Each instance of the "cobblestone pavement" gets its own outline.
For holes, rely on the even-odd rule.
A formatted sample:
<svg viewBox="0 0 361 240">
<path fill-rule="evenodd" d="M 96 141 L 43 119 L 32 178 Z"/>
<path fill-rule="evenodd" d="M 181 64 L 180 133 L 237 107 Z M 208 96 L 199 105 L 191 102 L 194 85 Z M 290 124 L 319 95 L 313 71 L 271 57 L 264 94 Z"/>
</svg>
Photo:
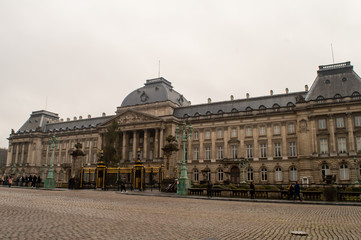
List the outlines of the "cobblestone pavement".
<svg viewBox="0 0 361 240">
<path fill-rule="evenodd" d="M 0 239 L 148 239 L 205 239 L 209 240 L 224 239 L 361 239 L 361 206 L 336 206 L 297 204 L 284 204 L 249 202 L 242 202 L 179 198 L 170 198 L 151 196 L 142 196 L 121 194 L 110 191 L 80 190 L 47 191 L 43 190 L 12 188 L 0 188 Z M 305 231 L 308 236 L 301 236 L 291 235 L 291 231 Z"/>
</svg>

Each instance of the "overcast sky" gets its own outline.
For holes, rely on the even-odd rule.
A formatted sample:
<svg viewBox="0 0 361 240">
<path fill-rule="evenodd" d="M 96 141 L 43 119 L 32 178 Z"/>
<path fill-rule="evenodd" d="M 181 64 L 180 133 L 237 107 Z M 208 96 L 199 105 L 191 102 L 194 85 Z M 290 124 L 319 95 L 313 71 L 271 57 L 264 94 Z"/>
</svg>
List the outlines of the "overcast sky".
<svg viewBox="0 0 361 240">
<path fill-rule="evenodd" d="M 160 60 L 160 75 L 171 82 L 174 88 L 194 104 L 206 103 L 209 97 L 213 102 L 228 100 L 232 94 L 235 99 L 244 98 L 247 92 L 251 97 L 268 95 L 271 88 L 275 94 L 283 93 L 287 87 L 292 92 L 304 90 L 304 85 L 312 85 L 319 65 L 333 63 L 331 47 L 332 42 L 335 62 L 351 61 L 355 71 L 361 74 L 361 1 L 269 1 L 225 1 L 168 0 L 162 1 L 110 0 L 26 1 L 0 0 L 0 147 L 8 147 L 7 139 L 12 128 L 17 131 L 34 111 L 45 109 L 59 114 L 60 118 L 86 116 L 90 113 L 94 118 L 104 113 L 112 115 L 128 94 L 143 85 L 147 79 L 158 77 L 158 65 Z"/>
</svg>

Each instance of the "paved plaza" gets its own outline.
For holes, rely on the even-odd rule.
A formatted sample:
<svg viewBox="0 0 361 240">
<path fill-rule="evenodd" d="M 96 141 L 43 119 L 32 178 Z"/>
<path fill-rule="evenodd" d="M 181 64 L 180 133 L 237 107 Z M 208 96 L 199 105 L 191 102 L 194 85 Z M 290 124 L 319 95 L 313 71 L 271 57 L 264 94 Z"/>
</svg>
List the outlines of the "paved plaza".
<svg viewBox="0 0 361 240">
<path fill-rule="evenodd" d="M 109 191 L 81 190 L 64 190 L 56 191 L 0 187 L 0 222 L 1 226 L 0 239 L 167 239 L 206 239 L 210 240 L 223 239 L 361 239 L 361 206 L 336 206 L 301 204 L 290 204 L 251 202 L 225 201 L 201 199 L 130 195 Z M 308 236 L 301 236 L 291 235 L 291 231 L 305 231 Z"/>
</svg>

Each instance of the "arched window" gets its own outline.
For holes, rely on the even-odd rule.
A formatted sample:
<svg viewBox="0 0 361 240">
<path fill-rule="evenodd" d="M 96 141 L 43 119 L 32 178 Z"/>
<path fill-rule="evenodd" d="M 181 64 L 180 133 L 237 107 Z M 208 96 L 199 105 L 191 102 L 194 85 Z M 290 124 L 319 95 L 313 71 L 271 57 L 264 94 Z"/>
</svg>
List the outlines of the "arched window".
<svg viewBox="0 0 361 240">
<path fill-rule="evenodd" d="M 221 114 L 225 113 L 224 112 L 223 110 L 220 110 L 216 113 Z"/>
<path fill-rule="evenodd" d="M 343 97 L 339 94 L 335 94 L 334 98 L 341 98 Z"/>
<path fill-rule="evenodd" d="M 198 169 L 194 169 L 193 174 L 193 180 L 196 182 L 200 181 L 199 180 L 199 173 Z"/>
<path fill-rule="evenodd" d="M 234 108 L 230 111 L 233 113 L 237 113 L 239 111 L 235 108 Z"/>
<path fill-rule="evenodd" d="M 223 181 L 224 179 L 224 173 L 222 169 L 218 169 L 218 181 Z"/>
<path fill-rule="evenodd" d="M 276 103 L 272 106 L 272 107 L 274 111 L 278 112 L 280 109 L 280 105 Z"/>
<path fill-rule="evenodd" d="M 207 111 L 206 114 L 208 116 L 210 116 L 212 113 L 209 111 Z"/>
<path fill-rule="evenodd" d="M 340 180 L 349 180 L 349 169 L 347 164 L 345 163 L 344 163 L 340 165 Z"/>
<path fill-rule="evenodd" d="M 297 181 L 298 177 L 297 176 L 297 169 L 295 167 L 291 167 L 290 172 L 290 181 Z"/>
<path fill-rule="evenodd" d="M 252 108 L 248 106 L 245 110 L 248 112 L 252 112 L 253 109 Z"/>
<path fill-rule="evenodd" d="M 254 180 L 253 169 L 252 168 L 248 168 L 247 171 L 247 180 L 249 181 L 253 181 Z"/>
<path fill-rule="evenodd" d="M 275 170 L 275 181 L 282 181 L 283 177 L 282 179 L 282 169 L 279 167 L 278 166 Z"/>
<path fill-rule="evenodd" d="M 268 179 L 267 170 L 264 166 L 261 170 L 261 181 L 267 181 Z"/>
<path fill-rule="evenodd" d="M 200 115 L 197 111 L 194 115 L 194 116 L 199 117 Z"/>
<path fill-rule="evenodd" d="M 321 168 L 322 177 L 323 176 L 330 175 L 330 170 L 328 165 L 327 164 L 323 164 Z"/>
</svg>

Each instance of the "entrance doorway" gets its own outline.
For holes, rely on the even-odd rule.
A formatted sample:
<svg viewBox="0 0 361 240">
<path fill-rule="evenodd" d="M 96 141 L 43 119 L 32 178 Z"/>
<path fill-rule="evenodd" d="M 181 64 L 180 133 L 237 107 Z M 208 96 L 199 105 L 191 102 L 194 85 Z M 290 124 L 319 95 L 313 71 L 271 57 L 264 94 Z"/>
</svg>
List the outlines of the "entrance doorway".
<svg viewBox="0 0 361 240">
<path fill-rule="evenodd" d="M 239 184 L 240 182 L 240 171 L 238 167 L 235 166 L 231 168 L 231 183 L 235 184 Z"/>
</svg>

